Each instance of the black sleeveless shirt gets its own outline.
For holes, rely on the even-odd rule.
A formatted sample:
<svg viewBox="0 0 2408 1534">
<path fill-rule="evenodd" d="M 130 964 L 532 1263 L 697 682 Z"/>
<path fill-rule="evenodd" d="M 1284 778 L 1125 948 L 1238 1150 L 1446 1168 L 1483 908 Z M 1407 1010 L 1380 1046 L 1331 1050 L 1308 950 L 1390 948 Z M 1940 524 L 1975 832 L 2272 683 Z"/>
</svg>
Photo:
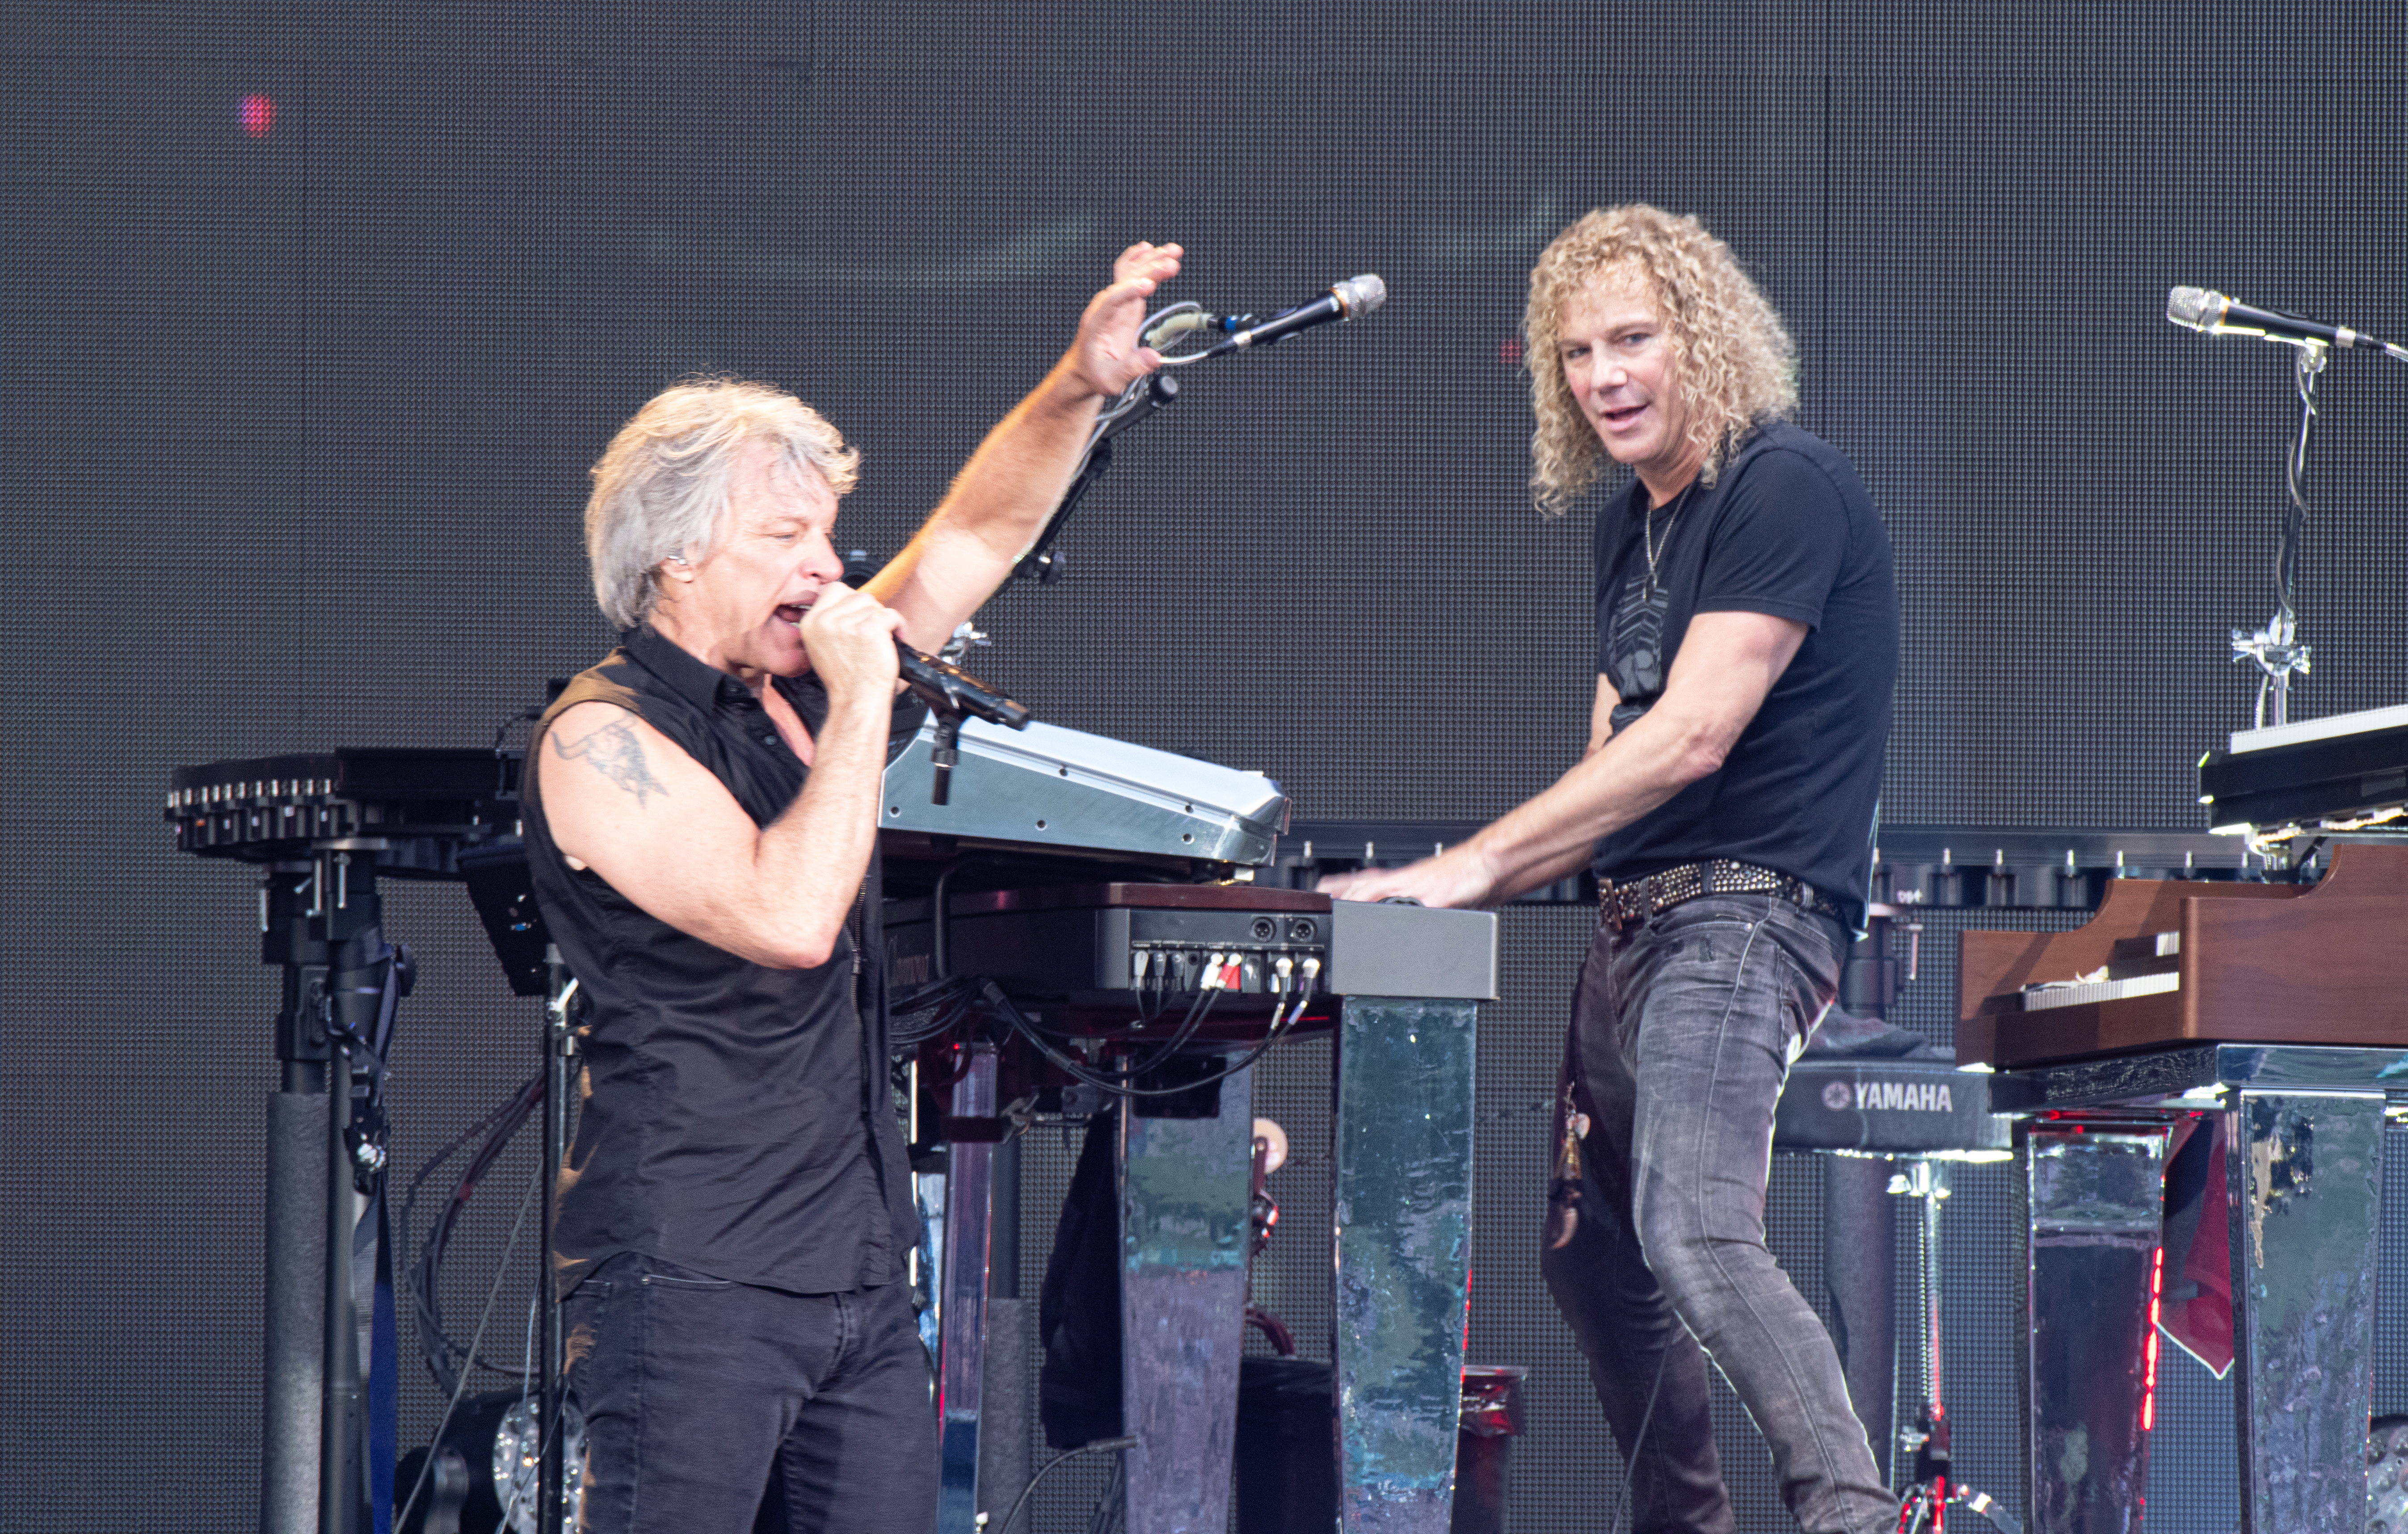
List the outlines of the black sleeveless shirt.
<svg viewBox="0 0 2408 1534">
<path fill-rule="evenodd" d="M 732 1281 L 809 1295 L 847 1291 L 897 1281 L 917 1232 L 905 1146 L 887 1090 L 880 862 L 874 853 L 843 938 L 827 965 L 806 970 L 764 968 L 675 929 L 642 910 L 590 869 L 572 869 L 550 837 L 532 765 L 560 713 L 598 699 L 633 712 L 714 774 L 757 824 L 773 822 L 799 794 L 809 774 L 749 690 L 645 625 L 628 633 L 606 661 L 577 677 L 546 713 L 529 747 L 523 826 L 536 898 L 587 1004 L 580 1121 L 562 1173 L 555 1219 L 555 1288 L 564 1297 L 607 1256 L 633 1251 Z M 828 711 L 824 686 L 810 676 L 772 681 L 815 735 Z M 891 749 L 899 750 L 918 726 L 920 707 L 907 695 L 897 704 Z"/>
</svg>

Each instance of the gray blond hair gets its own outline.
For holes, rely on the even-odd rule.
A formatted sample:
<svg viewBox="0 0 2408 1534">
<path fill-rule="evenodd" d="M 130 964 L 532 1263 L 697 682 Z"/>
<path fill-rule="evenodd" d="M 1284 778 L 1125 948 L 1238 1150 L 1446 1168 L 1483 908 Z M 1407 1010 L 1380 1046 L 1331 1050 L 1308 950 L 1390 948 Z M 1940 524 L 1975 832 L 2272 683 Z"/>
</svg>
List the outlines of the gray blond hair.
<svg viewBox="0 0 2408 1534">
<path fill-rule="evenodd" d="M 738 450 L 755 440 L 775 444 L 774 468 L 816 470 L 838 496 L 849 493 L 857 481 L 859 456 L 824 417 L 785 391 L 766 383 L 706 378 L 675 385 L 653 397 L 619 431 L 591 471 L 595 486 L 585 512 L 585 536 L 597 602 L 609 623 L 623 630 L 637 627 L 650 616 L 657 597 L 657 568 L 664 560 L 692 549 L 699 559 L 718 542 L 728 507 L 732 468 Z"/>
</svg>

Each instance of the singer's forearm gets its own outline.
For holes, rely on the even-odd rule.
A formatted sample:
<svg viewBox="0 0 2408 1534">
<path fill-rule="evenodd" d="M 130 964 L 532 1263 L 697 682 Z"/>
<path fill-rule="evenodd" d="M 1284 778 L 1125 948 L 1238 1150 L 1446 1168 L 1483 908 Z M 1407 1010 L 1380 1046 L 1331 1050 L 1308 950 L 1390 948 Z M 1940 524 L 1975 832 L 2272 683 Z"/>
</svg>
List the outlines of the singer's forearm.
<svg viewBox="0 0 2408 1534">
<path fill-rule="evenodd" d="M 932 652 L 993 594 L 1060 502 L 1096 421 L 1100 403 L 1067 359 L 987 434 L 939 506 L 900 554 L 872 581 L 868 593 L 904 615 L 907 641 Z"/>
<path fill-rule="evenodd" d="M 1071 360 L 1066 357 L 989 432 L 954 480 L 924 531 L 942 530 L 975 541 L 992 560 L 1007 569 L 1041 528 L 1067 488 L 1096 420 L 1102 399 L 1086 388 Z"/>
<path fill-rule="evenodd" d="M 870 593 L 905 618 L 905 638 L 920 648 L 934 649 L 999 585 L 1062 499 L 1103 403 L 1160 365 L 1159 356 L 1140 343 L 1138 331 L 1155 288 L 1179 271 L 1181 247 L 1140 242 L 1123 251 L 1114 264 L 1114 281 L 1087 304 L 1069 349 L 1041 382 L 987 435 L 926 524 L 892 566 L 871 581 Z"/>
<path fill-rule="evenodd" d="M 892 715 L 891 698 L 867 695 L 835 699 L 813 741 L 813 762 L 802 792 L 757 838 L 750 877 L 726 880 L 734 899 L 761 932 L 763 944 L 787 968 L 814 968 L 830 960 L 866 872 L 877 830 L 879 799 Z"/>
</svg>

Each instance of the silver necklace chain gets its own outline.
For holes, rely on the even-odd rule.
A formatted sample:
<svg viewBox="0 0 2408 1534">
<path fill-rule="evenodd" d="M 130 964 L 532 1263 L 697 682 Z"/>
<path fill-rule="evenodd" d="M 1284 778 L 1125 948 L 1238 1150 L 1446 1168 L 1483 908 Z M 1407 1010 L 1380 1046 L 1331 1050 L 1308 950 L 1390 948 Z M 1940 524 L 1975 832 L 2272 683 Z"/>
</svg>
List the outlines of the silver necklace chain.
<svg viewBox="0 0 2408 1534">
<path fill-rule="evenodd" d="M 1657 587 L 1657 572 L 1659 553 L 1653 532 L 1654 507 L 1652 502 L 1647 509 L 1642 529 L 1642 537 L 1648 570 L 1647 594 L 1651 598 Z M 1669 550 L 1670 533 L 1673 521 L 1694 485 L 1694 480 L 1690 485 L 1685 486 L 1669 505 L 1664 549 Z"/>
</svg>

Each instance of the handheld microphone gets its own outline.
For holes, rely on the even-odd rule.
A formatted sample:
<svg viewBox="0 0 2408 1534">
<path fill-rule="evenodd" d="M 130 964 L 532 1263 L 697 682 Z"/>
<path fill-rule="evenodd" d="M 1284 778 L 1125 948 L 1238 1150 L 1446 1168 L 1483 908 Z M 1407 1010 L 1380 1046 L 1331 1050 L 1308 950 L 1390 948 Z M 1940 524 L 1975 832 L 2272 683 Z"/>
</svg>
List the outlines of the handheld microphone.
<svg viewBox="0 0 2408 1534">
<path fill-rule="evenodd" d="M 1384 304 L 1387 294 L 1384 283 L 1377 275 L 1366 274 L 1339 282 L 1308 303 L 1240 331 L 1201 355 L 1216 356 L 1259 345 L 1269 345 L 1299 331 L 1336 321 L 1352 320 L 1370 312 Z"/>
<path fill-rule="evenodd" d="M 899 672 L 906 685 L 940 716 L 968 714 L 1014 729 L 1025 728 L 1031 716 L 1030 710 L 961 669 L 896 639 Z M 846 556 L 842 583 L 857 590 L 870 579 L 874 569 L 866 551 L 853 550 Z"/>
<path fill-rule="evenodd" d="M 1031 718 L 1031 710 L 962 669 L 922 652 L 899 639 L 896 641 L 902 679 L 910 691 L 940 715 L 969 715 L 1013 729 L 1025 728 Z"/>
<path fill-rule="evenodd" d="M 2408 361 L 2408 350 L 2344 326 L 2329 325 L 2300 316 L 2251 307 L 2219 293 L 2195 287 L 2176 286 L 2169 290 L 2166 315 L 2170 322 L 2212 336 L 2241 335 L 2285 342 L 2313 341 L 2343 349 L 2378 350 L 2401 361 Z"/>
</svg>

